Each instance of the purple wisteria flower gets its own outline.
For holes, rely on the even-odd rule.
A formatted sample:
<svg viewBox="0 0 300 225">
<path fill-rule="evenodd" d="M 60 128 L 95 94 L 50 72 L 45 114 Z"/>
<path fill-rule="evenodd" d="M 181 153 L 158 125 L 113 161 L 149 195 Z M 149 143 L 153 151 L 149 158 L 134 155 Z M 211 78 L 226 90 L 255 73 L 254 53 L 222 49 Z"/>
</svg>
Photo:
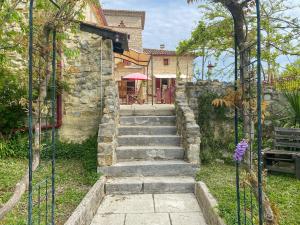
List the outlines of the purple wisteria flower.
<svg viewBox="0 0 300 225">
<path fill-rule="evenodd" d="M 240 160 L 241 162 L 245 153 L 248 148 L 248 143 L 244 138 L 236 147 L 234 155 L 234 158 L 235 160 L 240 162 Z"/>
</svg>

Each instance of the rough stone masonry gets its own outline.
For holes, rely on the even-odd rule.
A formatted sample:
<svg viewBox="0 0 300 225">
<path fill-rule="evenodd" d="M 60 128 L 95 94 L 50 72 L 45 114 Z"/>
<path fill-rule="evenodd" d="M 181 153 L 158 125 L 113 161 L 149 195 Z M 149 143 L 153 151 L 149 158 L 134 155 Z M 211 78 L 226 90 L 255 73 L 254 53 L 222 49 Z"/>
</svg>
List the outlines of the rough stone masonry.
<svg viewBox="0 0 300 225">
<path fill-rule="evenodd" d="M 97 132 L 101 117 L 102 97 L 106 86 L 109 85 L 108 81 L 112 79 L 113 69 L 113 57 L 112 42 L 109 40 L 102 40 L 101 37 L 94 34 L 80 32 L 76 34 L 71 34 L 69 40 L 66 42 L 66 46 L 74 52 L 78 52 L 78 56 L 74 57 L 64 58 L 64 67 L 65 69 L 63 78 L 66 82 L 68 84 L 69 90 L 64 92 L 63 97 L 63 124 L 60 130 L 60 138 L 65 141 L 80 142 L 91 136 L 96 134 Z"/>
</svg>

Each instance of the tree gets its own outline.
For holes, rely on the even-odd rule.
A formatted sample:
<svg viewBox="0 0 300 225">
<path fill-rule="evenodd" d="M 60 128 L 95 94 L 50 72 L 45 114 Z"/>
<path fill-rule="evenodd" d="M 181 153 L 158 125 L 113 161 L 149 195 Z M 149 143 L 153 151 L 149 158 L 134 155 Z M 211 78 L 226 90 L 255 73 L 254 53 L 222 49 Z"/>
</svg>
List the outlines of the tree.
<svg viewBox="0 0 300 225">
<path fill-rule="evenodd" d="M 299 18 L 291 16 L 289 12 L 293 9 L 300 8 L 296 5 L 291 5 L 289 1 L 285 0 L 263 0 L 261 4 L 262 14 L 262 32 L 264 49 L 262 52 L 262 56 L 267 65 L 267 77 L 269 82 L 273 82 L 276 77 L 276 74 L 279 74 L 278 70 L 279 64 L 277 60 L 280 55 L 293 56 L 300 56 L 300 31 Z"/>
<path fill-rule="evenodd" d="M 0 3 L 0 119 L 0 137 L 11 137 L 15 128 L 18 128 L 23 126 L 25 115 L 26 117 L 25 111 L 19 101 L 26 95 L 25 74 L 25 70 L 17 74 L 15 68 L 22 66 L 18 65 L 12 64 L 12 58 L 17 55 L 23 55 L 25 51 L 25 44 L 27 39 L 25 38 L 26 30 L 25 24 L 23 22 L 23 17 L 21 12 L 17 10 L 22 2 L 21 0 L 2 0 Z"/>
<path fill-rule="evenodd" d="M 287 65 L 285 70 L 281 73 L 281 76 L 275 84 L 278 89 L 282 91 L 300 91 L 300 58 L 299 58 L 294 62 L 292 63 Z"/>
<path fill-rule="evenodd" d="M 242 92 L 243 100 L 242 108 L 243 120 L 243 131 L 245 139 L 252 143 L 254 138 L 252 134 L 254 131 L 254 119 L 252 113 L 253 95 L 252 97 L 251 85 L 252 87 L 251 81 L 255 79 L 253 71 L 250 70 L 251 54 L 250 48 L 251 44 L 251 36 L 254 33 L 249 29 L 247 17 L 251 12 L 251 9 L 255 6 L 255 1 L 251 0 L 212 0 L 209 2 L 221 4 L 224 8 L 228 10 L 231 15 L 233 20 L 234 34 L 235 43 L 236 43 L 239 51 L 240 65 L 240 84 Z M 265 212 L 266 224 L 276 224 L 276 219 L 275 217 L 269 201 L 265 193 L 262 193 L 264 212 Z M 253 188 L 256 198 L 258 198 L 258 186 L 253 172 L 251 169 L 253 164 L 251 155 L 248 155 L 246 161 L 248 164 L 248 171 L 250 175 L 249 181 L 252 188 Z M 187 0 L 188 3 L 194 2 L 197 0 Z M 253 30 L 257 29 L 255 26 Z"/>
<path fill-rule="evenodd" d="M 34 27 L 34 41 L 33 46 L 34 60 L 33 73 L 34 79 L 39 81 L 33 85 L 37 88 L 34 90 L 35 94 L 35 98 L 34 111 L 37 122 L 35 126 L 35 137 L 33 149 L 33 171 L 38 167 L 40 160 L 41 141 L 40 134 L 42 123 L 40 115 L 42 109 L 39 104 L 43 104 L 47 96 L 47 88 L 51 80 L 50 63 L 51 65 L 51 43 L 52 31 L 57 31 L 61 41 L 64 39 L 66 31 L 70 31 L 73 26 L 77 26 L 77 21 L 81 16 L 82 7 L 85 5 L 85 1 L 77 0 L 61 0 L 56 2 L 60 7 L 53 6 L 50 1 L 40 0 L 35 0 Z M 20 55 L 20 52 L 15 52 L 20 44 L 26 51 L 28 43 L 25 37 L 23 42 L 18 42 L 19 29 L 28 30 L 27 21 L 24 15 L 28 13 L 27 5 L 20 5 L 22 1 L 15 0 L 11 1 L 16 4 L 12 6 L 10 0 L 2 0 L 0 3 L 0 14 L 5 16 L 0 18 L 3 19 L 3 24 L 1 23 L 3 30 L 0 31 L 0 44 L 2 40 L 5 45 L 1 45 L 2 50 L 2 62 L 1 66 L 10 69 L 9 67 L 10 63 L 4 63 L 10 58 L 9 56 L 12 52 L 16 56 L 22 58 L 25 63 L 27 62 L 27 57 Z M 0 209 L 0 219 L 6 215 L 18 202 L 28 187 L 29 179 L 29 169 L 27 172 L 18 184 L 12 197 Z M 18 71 L 22 76 L 26 77 L 25 71 Z M 20 26 L 15 26 L 20 19 Z M 25 99 L 24 105 L 29 102 Z M 17 12 L 18 5 L 20 7 Z M 8 9 L 8 13 L 4 11 Z"/>
<path fill-rule="evenodd" d="M 202 62 L 201 71 L 202 79 L 204 79 L 205 69 L 205 65 L 209 58 L 213 58 L 217 60 L 225 53 L 233 54 L 232 49 L 233 43 L 232 34 L 232 30 L 227 28 L 232 26 L 232 20 L 229 14 L 220 5 L 214 6 L 204 5 L 198 6 L 202 11 L 203 17 L 199 22 L 195 30 L 193 31 L 190 39 L 180 42 L 177 48 L 178 54 L 183 54 L 189 52 L 193 52 L 198 56 L 202 57 Z"/>
<path fill-rule="evenodd" d="M 279 65 L 278 58 L 283 55 L 290 56 L 300 55 L 299 19 L 290 15 L 290 10 L 297 8 L 297 5 L 290 5 L 287 0 L 262 0 L 261 5 L 262 11 L 261 15 L 262 19 L 261 25 L 262 31 L 262 57 L 263 64 L 266 68 L 266 78 L 271 83 L 277 76 L 278 78 L 280 63 Z M 223 58 L 234 55 L 233 46 L 234 39 L 230 27 L 233 27 L 233 21 L 231 15 L 224 8 L 221 4 L 205 4 L 198 7 L 201 9 L 202 17 L 197 28 L 193 31 L 190 39 L 184 41 L 179 44 L 179 50 L 194 51 L 201 53 L 199 50 L 203 44 L 207 44 L 208 51 L 217 52 Z M 248 10 L 245 15 L 246 19 L 248 43 L 255 43 L 256 15 L 253 14 L 254 10 Z M 200 35 L 206 36 L 200 28 L 203 22 L 206 28 L 215 27 L 216 32 L 206 38 L 202 40 L 196 37 Z M 217 66 L 221 71 L 227 69 L 219 65 Z M 223 45 L 224 41 L 228 45 Z M 209 53 L 205 56 L 210 57 Z M 218 62 L 219 57 L 215 58 Z M 214 29 L 210 29 L 211 33 Z M 204 54 L 199 54 L 197 55 L 201 56 Z"/>
</svg>

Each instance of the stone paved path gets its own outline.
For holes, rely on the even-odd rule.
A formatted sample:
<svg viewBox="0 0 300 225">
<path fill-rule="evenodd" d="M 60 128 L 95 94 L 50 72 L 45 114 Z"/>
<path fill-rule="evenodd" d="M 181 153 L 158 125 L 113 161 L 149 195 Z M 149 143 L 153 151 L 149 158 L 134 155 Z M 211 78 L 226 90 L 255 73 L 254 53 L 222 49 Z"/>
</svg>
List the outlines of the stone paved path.
<svg viewBox="0 0 300 225">
<path fill-rule="evenodd" d="M 121 106 L 120 113 L 120 118 L 119 131 L 117 139 L 116 158 L 116 162 L 110 166 L 99 167 L 98 170 L 107 177 L 107 182 L 105 186 L 105 192 L 107 195 L 100 206 L 98 211 L 91 225 L 206 225 L 205 221 L 194 194 L 195 183 L 194 177 L 199 165 L 192 164 L 186 161 L 185 150 L 181 144 L 182 140 L 180 135 L 178 135 L 176 124 L 176 117 L 174 105 L 134 105 L 132 106 Z"/>
<path fill-rule="evenodd" d="M 122 195 L 107 195 L 100 206 L 97 213 L 92 222 L 91 225 L 206 225 L 205 221 L 194 194 L 190 193 L 185 194 L 144 194 Z"/>
</svg>

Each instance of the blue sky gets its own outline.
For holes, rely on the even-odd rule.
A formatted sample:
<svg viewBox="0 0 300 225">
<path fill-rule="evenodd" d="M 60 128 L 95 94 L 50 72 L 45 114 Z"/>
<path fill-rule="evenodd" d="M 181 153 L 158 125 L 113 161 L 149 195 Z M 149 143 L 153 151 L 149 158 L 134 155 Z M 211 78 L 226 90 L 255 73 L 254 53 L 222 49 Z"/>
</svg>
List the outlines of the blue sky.
<svg viewBox="0 0 300 225">
<path fill-rule="evenodd" d="M 145 29 L 143 33 L 143 48 L 159 48 L 161 43 L 166 45 L 166 49 L 173 50 L 175 49 L 180 41 L 189 38 L 193 29 L 196 27 L 201 16 L 200 11 L 197 7 L 198 4 L 187 4 L 185 0 L 100 0 L 101 4 L 104 9 L 118 9 L 139 10 L 146 11 L 146 20 Z M 295 57 L 291 57 L 281 56 L 278 60 L 283 68 L 288 63 L 295 60 Z M 294 16 L 299 16 L 298 10 L 291 10 L 289 13 Z M 288 0 L 292 5 L 299 4 L 299 0 Z M 225 64 L 231 63 L 234 59 L 227 59 Z M 222 62 L 218 62 L 219 66 Z"/>
<path fill-rule="evenodd" d="M 101 0 L 102 7 L 112 9 L 120 9 L 141 10 L 146 11 L 146 20 L 145 29 L 143 34 L 144 40 L 143 47 L 148 48 L 159 48 L 160 44 L 165 44 L 167 49 L 175 49 L 181 39 L 182 40 L 189 38 L 192 30 L 196 27 L 200 14 L 196 4 L 188 5 L 185 0 Z"/>
</svg>

